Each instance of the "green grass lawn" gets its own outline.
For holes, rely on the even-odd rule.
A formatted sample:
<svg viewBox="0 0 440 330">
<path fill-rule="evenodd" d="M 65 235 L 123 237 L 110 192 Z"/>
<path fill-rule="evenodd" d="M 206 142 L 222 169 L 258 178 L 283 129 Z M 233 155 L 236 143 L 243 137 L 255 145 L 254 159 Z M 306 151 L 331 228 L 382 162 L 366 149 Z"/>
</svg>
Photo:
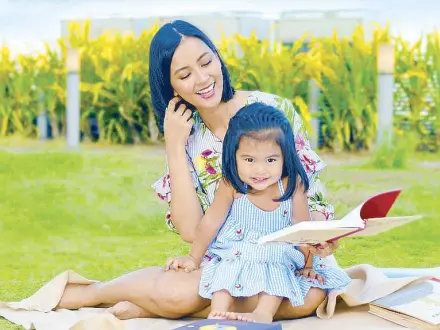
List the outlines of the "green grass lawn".
<svg viewBox="0 0 440 330">
<path fill-rule="evenodd" d="M 189 247 L 167 229 L 163 220 L 165 205 L 157 198 L 149 185 L 164 172 L 164 160 L 161 152 L 152 152 L 147 148 L 118 148 L 95 151 L 88 149 L 80 153 L 46 148 L 44 152 L 18 152 L 0 151 L 0 301 L 14 301 L 22 299 L 36 291 L 41 285 L 62 271 L 72 269 L 89 278 L 107 280 L 127 272 L 151 265 L 163 265 L 168 256 L 184 253 Z M 400 187 L 405 188 L 391 213 L 397 215 L 408 215 L 420 213 L 426 216 L 423 220 L 372 238 L 349 238 L 342 240 L 336 255 L 341 265 L 346 266 L 363 263 L 387 267 L 401 266 L 412 267 L 427 267 L 439 264 L 440 247 L 439 200 L 440 166 L 434 166 L 396 171 L 382 171 L 350 166 L 336 165 L 333 160 L 322 178 L 327 184 L 328 195 L 336 208 L 337 216 L 341 216 L 369 196 L 380 191 Z M 13 325 L 0 319 L 0 329 L 18 329 Z"/>
</svg>

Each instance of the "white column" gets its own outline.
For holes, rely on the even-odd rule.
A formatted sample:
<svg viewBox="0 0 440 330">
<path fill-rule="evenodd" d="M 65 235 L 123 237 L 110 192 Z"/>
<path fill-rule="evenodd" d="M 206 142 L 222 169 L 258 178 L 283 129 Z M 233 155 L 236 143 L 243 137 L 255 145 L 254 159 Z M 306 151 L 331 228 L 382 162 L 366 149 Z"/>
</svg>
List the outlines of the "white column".
<svg viewBox="0 0 440 330">
<path fill-rule="evenodd" d="M 378 146 L 385 144 L 391 145 L 392 140 L 393 122 L 393 106 L 394 84 L 394 70 L 395 62 L 394 45 L 390 44 L 383 44 L 379 46 L 377 58 L 378 70 L 378 121 L 376 141 Z"/>
<path fill-rule="evenodd" d="M 75 148 L 79 147 L 80 141 L 80 58 L 78 49 L 72 49 L 72 48 L 67 51 L 66 65 L 67 73 L 67 82 L 66 123 L 67 126 L 66 131 L 67 146 L 70 148 Z"/>
<path fill-rule="evenodd" d="M 312 149 L 317 149 L 319 145 L 319 137 L 320 133 L 319 124 L 319 120 L 315 116 L 319 110 L 319 96 L 320 90 L 316 83 L 312 80 L 309 80 L 308 83 L 309 88 L 308 89 L 308 105 L 311 116 L 311 124 L 313 131 L 309 133 L 309 138 Z"/>
</svg>

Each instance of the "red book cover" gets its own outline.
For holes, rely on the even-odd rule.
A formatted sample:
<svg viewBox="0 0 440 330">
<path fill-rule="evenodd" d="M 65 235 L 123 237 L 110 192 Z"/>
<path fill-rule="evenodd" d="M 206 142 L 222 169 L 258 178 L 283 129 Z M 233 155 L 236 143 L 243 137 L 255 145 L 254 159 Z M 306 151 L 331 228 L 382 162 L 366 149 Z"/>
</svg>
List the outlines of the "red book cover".
<svg viewBox="0 0 440 330">
<path fill-rule="evenodd" d="M 396 216 L 390 217 L 388 214 L 401 192 L 401 188 L 379 193 L 370 197 L 347 213 L 342 219 L 329 221 L 304 221 L 296 223 L 291 226 L 265 236 L 259 239 L 259 244 L 264 244 L 274 242 L 285 242 L 298 245 L 306 243 L 313 244 L 317 244 L 321 242 L 331 242 L 347 236 L 373 236 L 389 230 L 407 224 L 422 217 L 418 215 L 404 216 Z"/>
<path fill-rule="evenodd" d="M 378 194 L 371 197 L 365 201 L 361 208 L 360 213 L 360 217 L 364 220 L 371 218 L 381 218 L 386 217 L 389 211 L 400 194 L 402 189 L 397 189 Z"/>
<path fill-rule="evenodd" d="M 377 218 L 385 218 L 401 192 L 401 189 L 397 189 L 377 194 L 371 197 L 364 202 L 360 207 L 359 213 L 361 219 L 365 222 L 365 227 L 368 226 L 368 219 Z M 365 228 L 359 228 L 343 235 L 341 235 L 330 240 L 327 242 L 332 242 L 344 237 L 352 235 L 358 232 L 363 230 Z"/>
</svg>

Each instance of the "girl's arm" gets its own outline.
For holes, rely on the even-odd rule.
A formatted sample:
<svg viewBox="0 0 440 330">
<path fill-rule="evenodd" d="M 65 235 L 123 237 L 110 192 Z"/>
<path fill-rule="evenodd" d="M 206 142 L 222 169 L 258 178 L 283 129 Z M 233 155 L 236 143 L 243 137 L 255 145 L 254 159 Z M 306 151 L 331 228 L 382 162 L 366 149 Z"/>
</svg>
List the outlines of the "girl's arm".
<svg viewBox="0 0 440 330">
<path fill-rule="evenodd" d="M 196 232 L 194 240 L 190 252 L 190 256 L 195 259 L 196 262 L 199 266 L 209 246 L 216 236 L 220 228 L 226 219 L 234 198 L 234 191 L 231 185 L 227 185 L 222 178 L 219 183 L 219 187 L 212 203 L 201 220 Z"/>
<path fill-rule="evenodd" d="M 296 189 L 293 195 L 292 200 L 293 215 L 292 220 L 293 224 L 298 223 L 304 221 L 310 221 L 309 204 L 308 206 L 307 192 L 305 191 L 303 183 L 298 178 L 296 186 Z M 310 255 L 310 250 L 306 247 L 301 246 L 299 249 L 304 255 L 306 259 L 306 263 L 304 267 L 309 268 L 313 266 L 313 259 Z"/>
</svg>

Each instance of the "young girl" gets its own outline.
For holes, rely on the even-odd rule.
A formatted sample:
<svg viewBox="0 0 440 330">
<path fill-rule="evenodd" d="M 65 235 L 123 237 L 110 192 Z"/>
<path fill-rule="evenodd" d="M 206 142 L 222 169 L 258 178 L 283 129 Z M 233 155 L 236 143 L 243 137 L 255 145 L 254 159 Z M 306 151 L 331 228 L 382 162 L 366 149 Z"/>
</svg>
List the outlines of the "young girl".
<svg viewBox="0 0 440 330">
<path fill-rule="evenodd" d="M 223 318 L 270 323 L 284 297 L 288 298 L 293 306 L 303 305 L 305 296 L 311 287 L 317 287 L 325 290 L 344 287 L 351 281 L 344 271 L 319 264 L 320 258 L 311 256 L 308 250 L 289 244 L 272 244 L 260 245 L 256 243 L 260 237 L 282 229 L 297 222 L 310 220 L 306 194 L 308 187 L 308 179 L 295 150 L 295 143 L 290 123 L 281 111 L 273 107 L 260 103 L 254 103 L 244 107 L 230 120 L 228 130 L 224 139 L 222 159 L 223 165 L 223 176 L 212 204 L 201 221 L 189 255 L 172 259 L 167 262 L 166 269 L 181 268 L 188 272 L 199 268 L 203 260 L 203 268 L 199 290 L 201 296 L 212 300 L 209 318 Z M 259 295 L 258 304 L 254 312 L 249 314 L 229 313 L 234 297 L 248 297 Z"/>
</svg>

